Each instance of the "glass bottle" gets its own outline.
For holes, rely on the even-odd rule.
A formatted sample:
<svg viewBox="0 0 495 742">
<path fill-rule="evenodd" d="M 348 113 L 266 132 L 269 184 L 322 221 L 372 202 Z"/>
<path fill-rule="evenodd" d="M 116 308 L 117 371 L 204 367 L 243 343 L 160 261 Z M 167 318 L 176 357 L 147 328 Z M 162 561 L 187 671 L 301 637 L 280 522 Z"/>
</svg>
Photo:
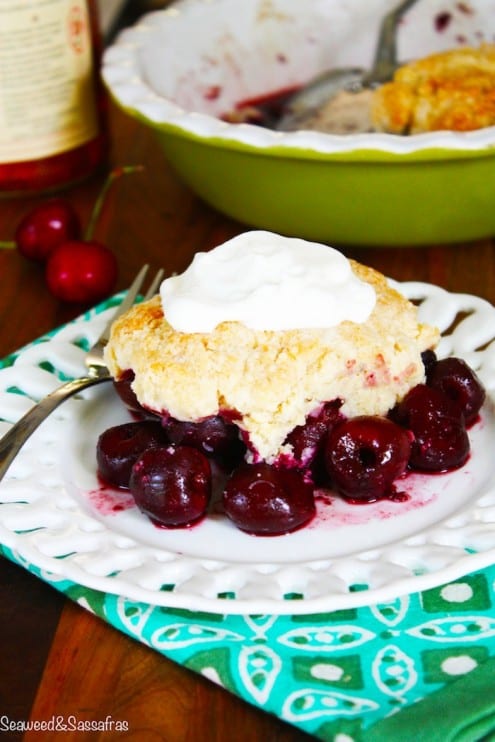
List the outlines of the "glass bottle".
<svg viewBox="0 0 495 742">
<path fill-rule="evenodd" d="M 106 99 L 99 76 L 100 38 L 95 0 L 0 0 L 0 196 L 54 191 L 79 181 L 90 175 L 105 159 L 107 144 L 105 125 L 105 111 Z"/>
</svg>

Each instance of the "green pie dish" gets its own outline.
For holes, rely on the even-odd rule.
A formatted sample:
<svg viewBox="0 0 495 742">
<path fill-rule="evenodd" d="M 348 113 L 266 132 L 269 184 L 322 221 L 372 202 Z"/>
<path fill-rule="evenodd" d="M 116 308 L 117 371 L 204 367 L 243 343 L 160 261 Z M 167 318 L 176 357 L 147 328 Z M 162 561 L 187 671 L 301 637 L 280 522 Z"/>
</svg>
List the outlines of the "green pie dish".
<svg viewBox="0 0 495 742">
<path fill-rule="evenodd" d="M 443 131 L 406 137 L 376 133 L 333 135 L 313 131 L 277 132 L 250 124 L 230 124 L 220 118 L 240 102 L 301 85 L 322 70 L 337 66 L 370 66 L 380 17 L 395 5 L 395 0 L 322 0 L 308 4 L 303 15 L 298 0 L 215 0 L 184 0 L 166 9 L 148 14 L 133 27 L 124 31 L 104 54 L 102 75 L 118 106 L 153 130 L 166 156 L 182 180 L 210 205 L 247 226 L 337 245 L 392 246 L 463 242 L 495 235 L 495 127 L 468 132 Z M 473 3 L 473 14 L 453 13 L 451 25 L 435 36 L 435 15 L 430 3 L 420 2 L 409 12 L 399 37 L 399 52 L 410 58 L 459 45 L 459 38 L 475 46 L 481 28 L 485 38 L 495 31 L 495 14 L 481 0 Z"/>
</svg>

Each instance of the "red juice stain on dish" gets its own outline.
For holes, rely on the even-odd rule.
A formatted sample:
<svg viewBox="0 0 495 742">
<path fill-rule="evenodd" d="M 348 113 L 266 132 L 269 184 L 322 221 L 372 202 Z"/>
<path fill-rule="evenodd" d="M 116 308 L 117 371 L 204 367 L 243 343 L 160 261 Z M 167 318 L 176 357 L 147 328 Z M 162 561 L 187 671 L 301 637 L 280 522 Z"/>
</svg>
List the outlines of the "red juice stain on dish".
<svg viewBox="0 0 495 742">
<path fill-rule="evenodd" d="M 215 100 L 219 98 L 222 91 L 222 88 L 218 85 L 211 85 L 205 92 L 203 97 L 207 100 Z"/>
<path fill-rule="evenodd" d="M 133 497 L 127 490 L 114 488 L 101 481 L 99 487 L 89 491 L 87 494 L 90 504 L 100 515 L 107 516 L 115 515 L 126 510 L 137 507 Z"/>
<path fill-rule="evenodd" d="M 435 16 L 434 21 L 435 30 L 438 32 L 443 32 L 447 29 L 450 24 L 452 20 L 452 14 L 448 12 L 440 12 Z"/>
<path fill-rule="evenodd" d="M 91 490 L 86 493 L 91 506 L 102 516 L 115 516 L 125 511 L 138 508 L 133 496 L 128 490 L 115 488 L 102 482 L 98 488 Z M 175 529 L 181 528 L 184 532 L 195 530 L 206 518 L 202 517 L 186 526 L 176 526 Z M 148 519 L 151 525 L 160 530 L 173 530 L 174 526 L 167 526 L 151 519 Z"/>
<path fill-rule="evenodd" d="M 351 501 L 334 494 L 331 490 L 322 488 L 315 491 L 316 513 L 312 520 L 304 526 L 308 528 L 337 528 L 347 525 L 355 525 L 368 524 L 373 521 L 389 519 L 423 507 L 437 499 L 439 492 L 429 493 L 426 485 L 432 480 L 432 473 L 424 474 L 409 471 L 401 480 L 401 489 L 394 494 L 372 503 L 363 501 Z M 114 516 L 120 513 L 137 507 L 131 493 L 123 489 L 113 488 L 102 481 L 99 487 L 87 492 L 88 499 L 92 507 L 102 516 Z M 212 512 L 222 517 L 224 512 L 220 498 L 213 498 Z M 203 517 L 183 528 L 184 532 L 194 531 L 208 519 Z M 150 519 L 150 524 L 161 530 L 166 530 L 171 528 Z M 440 478 L 447 473 L 438 473 L 433 476 Z"/>
<path fill-rule="evenodd" d="M 426 475 L 415 472 L 409 472 L 399 479 L 400 485 L 390 495 L 376 500 L 374 502 L 344 498 L 327 489 L 320 489 L 315 492 L 316 515 L 312 522 L 306 527 L 310 529 L 316 528 L 329 530 L 338 529 L 344 526 L 368 525 L 398 517 L 417 509 L 421 508 L 437 499 L 438 492 L 430 492 L 426 486 L 432 475 Z"/>
<path fill-rule="evenodd" d="M 396 503 L 400 503 L 407 502 L 411 499 L 411 495 L 403 491 L 398 490 L 394 485 L 391 492 L 385 496 L 372 499 L 365 500 L 357 498 L 343 496 L 345 501 L 349 504 L 356 505 L 362 505 L 360 506 L 371 504 L 382 501 L 386 501 Z"/>
<path fill-rule="evenodd" d="M 278 119 L 282 113 L 285 105 L 290 96 L 298 90 L 299 86 L 291 86 L 257 96 L 244 99 L 236 103 L 233 111 L 225 113 L 222 117 L 224 120 L 235 123 L 246 122 L 270 128 L 274 121 Z"/>
</svg>

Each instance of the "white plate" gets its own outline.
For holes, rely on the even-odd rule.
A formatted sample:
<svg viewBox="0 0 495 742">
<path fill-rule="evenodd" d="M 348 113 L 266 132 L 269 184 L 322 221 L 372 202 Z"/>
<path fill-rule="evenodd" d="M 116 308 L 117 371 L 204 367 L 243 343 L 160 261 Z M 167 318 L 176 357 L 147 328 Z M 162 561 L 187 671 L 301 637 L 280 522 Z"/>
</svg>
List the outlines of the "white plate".
<svg viewBox="0 0 495 742">
<path fill-rule="evenodd" d="M 493 403 L 495 383 L 495 307 L 476 297 L 449 293 L 428 284 L 410 283 L 393 285 L 420 304 L 420 318 L 438 325 L 444 334 L 437 354 L 463 356 L 480 376 L 489 394 L 479 422 L 471 429 L 472 454 L 464 468 L 443 476 L 409 475 L 403 487 L 412 496 L 404 502 L 354 506 L 335 499 L 331 505 L 319 500 L 317 518 L 306 528 L 281 537 L 261 538 L 241 533 L 221 515 L 212 515 L 192 529 L 169 530 L 156 528 L 134 507 L 128 495 L 118 504 L 116 494 L 101 487 L 95 475 L 95 443 L 101 430 L 129 418 L 110 385 L 103 385 L 67 402 L 39 428 L 18 456 L 0 487 L 0 542 L 15 551 L 24 562 L 86 586 L 152 604 L 223 613 L 307 614 L 387 601 L 409 592 L 430 588 L 492 563 L 495 558 L 495 418 Z M 0 400 L 3 417 L 14 422 L 34 400 L 50 391 L 62 376 L 77 376 L 82 369 L 81 339 L 92 343 L 108 316 L 108 312 L 88 315 L 21 351 L 13 366 L 0 371 Z"/>
</svg>

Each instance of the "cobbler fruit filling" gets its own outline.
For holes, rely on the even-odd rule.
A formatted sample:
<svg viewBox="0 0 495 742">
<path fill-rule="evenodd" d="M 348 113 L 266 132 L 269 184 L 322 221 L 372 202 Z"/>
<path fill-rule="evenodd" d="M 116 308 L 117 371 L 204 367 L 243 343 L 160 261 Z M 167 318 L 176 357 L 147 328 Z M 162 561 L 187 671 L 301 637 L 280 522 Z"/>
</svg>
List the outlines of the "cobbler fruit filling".
<svg viewBox="0 0 495 742">
<path fill-rule="evenodd" d="M 202 518 L 206 512 L 211 496 L 211 469 L 209 461 L 201 452 L 190 446 L 160 446 L 147 449 L 133 465 L 129 481 L 129 487 L 139 508 L 154 522 L 161 526 L 176 527 L 189 525 Z"/>
<path fill-rule="evenodd" d="M 312 485 L 306 481 L 300 472 L 294 469 L 278 469 L 265 463 L 245 464 L 234 471 L 227 481 L 223 493 L 223 504 L 225 513 L 237 527 L 248 532 L 265 535 L 273 535 L 293 531 L 308 522 L 313 516 L 315 512 L 314 494 Z"/>
<path fill-rule="evenodd" d="M 287 436 L 285 443 L 291 453 L 283 453 L 274 464 L 258 461 L 246 464 L 245 455 L 248 447 L 235 421 L 237 413 L 230 411 L 192 423 L 154 415 L 140 406 L 131 388 L 133 373 L 128 371 L 114 384 L 121 398 L 137 419 L 133 422 L 109 428 L 99 436 L 96 453 L 99 474 L 103 481 L 115 487 L 129 489 L 139 509 L 156 525 L 172 528 L 189 526 L 206 517 L 210 508 L 221 509 L 238 528 L 252 534 L 269 536 L 287 533 L 306 525 L 315 515 L 315 492 L 320 488 L 328 489 L 350 502 L 373 502 L 384 498 L 400 499 L 397 484 L 407 471 L 442 472 L 458 468 L 466 462 L 470 448 L 468 430 L 475 422 L 485 399 L 485 391 L 474 371 L 460 358 L 438 360 L 431 350 L 423 354 L 426 382 L 413 387 L 386 417 L 363 416 L 347 419 L 341 412 L 342 400 L 329 401 Z M 214 482 L 220 485 L 220 498 L 214 495 Z"/>
<path fill-rule="evenodd" d="M 334 427 L 328 434 L 325 444 L 325 460 L 326 470 L 334 486 L 343 496 L 356 500 L 374 500 L 389 496 L 392 492 L 394 481 L 404 474 L 409 462 L 411 449 L 411 436 L 409 431 L 400 427 L 389 419 L 376 416 L 359 416 L 342 422 Z"/>
</svg>

